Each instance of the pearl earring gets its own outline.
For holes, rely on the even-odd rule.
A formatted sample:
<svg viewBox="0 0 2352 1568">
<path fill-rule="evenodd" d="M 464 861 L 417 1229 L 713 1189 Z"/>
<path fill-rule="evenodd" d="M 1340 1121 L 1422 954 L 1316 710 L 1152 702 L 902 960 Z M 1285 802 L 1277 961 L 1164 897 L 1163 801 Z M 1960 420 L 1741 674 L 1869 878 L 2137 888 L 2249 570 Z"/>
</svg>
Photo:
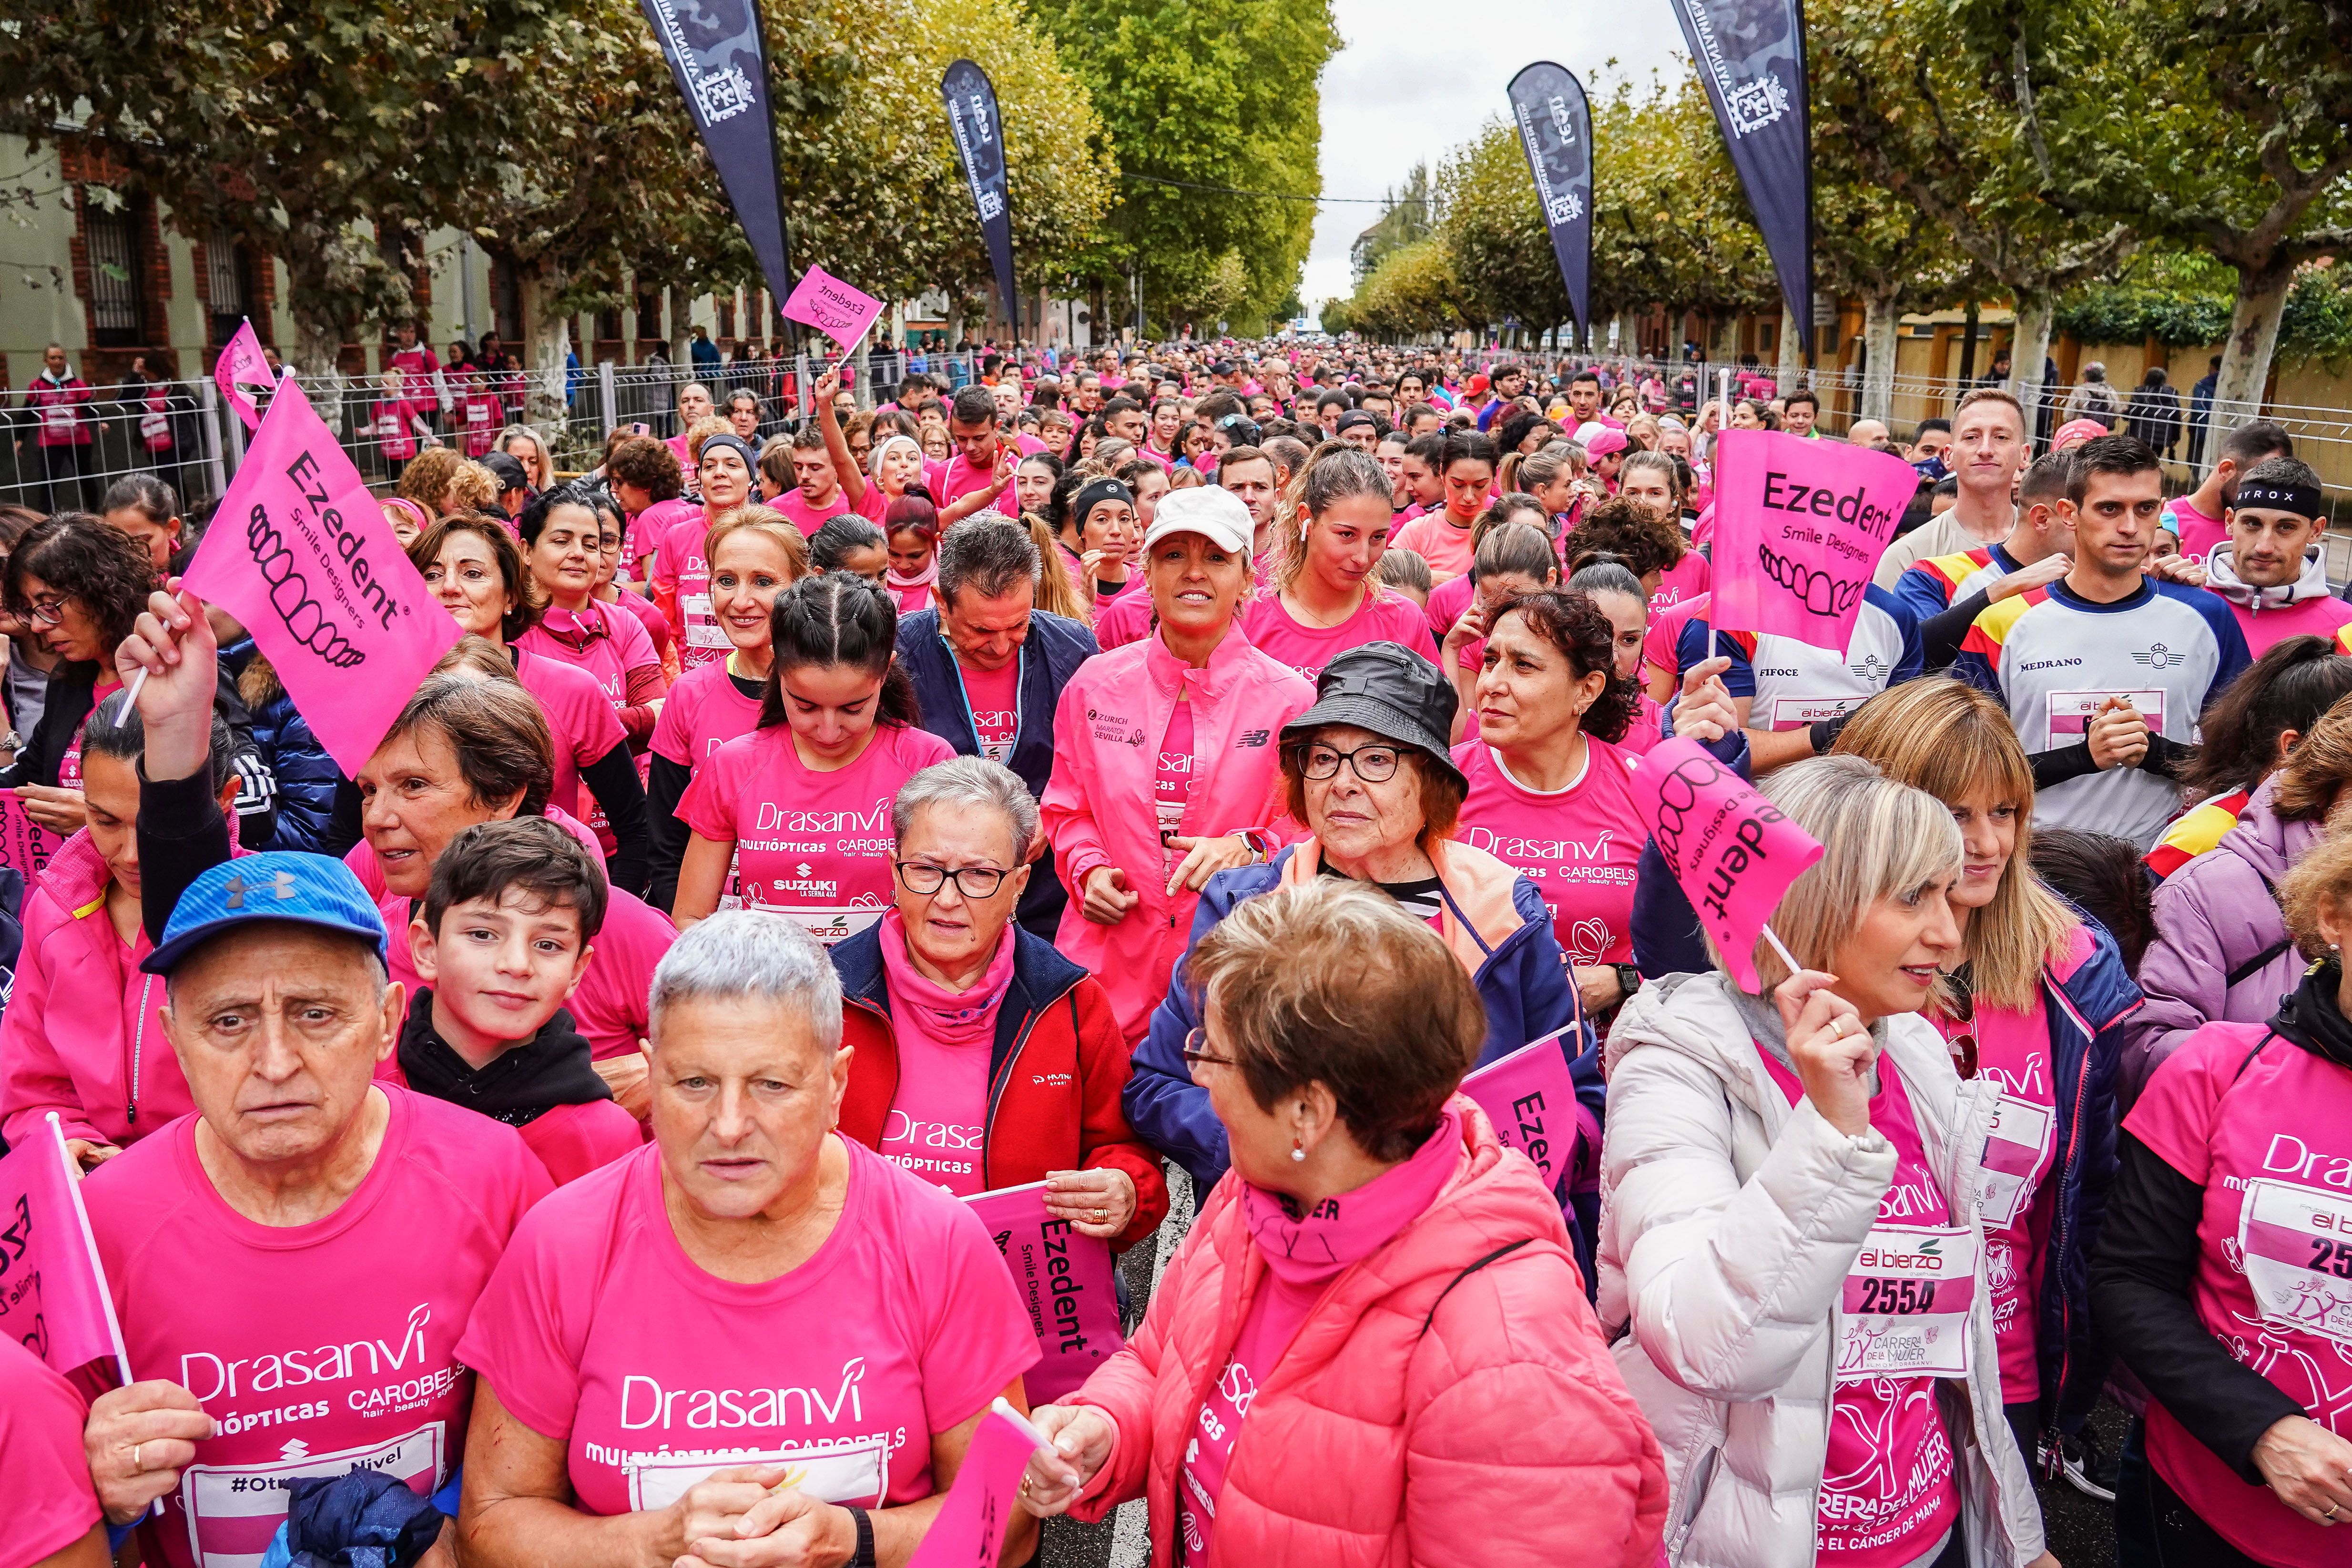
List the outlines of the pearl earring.
<svg viewBox="0 0 2352 1568">
<path fill-rule="evenodd" d="M 1307 1157 L 1302 1145 L 1298 1138 L 1295 1134 L 1294 1141 L 1294 1145 L 1290 1157 L 1294 1163 L 1303 1163 Z"/>
</svg>

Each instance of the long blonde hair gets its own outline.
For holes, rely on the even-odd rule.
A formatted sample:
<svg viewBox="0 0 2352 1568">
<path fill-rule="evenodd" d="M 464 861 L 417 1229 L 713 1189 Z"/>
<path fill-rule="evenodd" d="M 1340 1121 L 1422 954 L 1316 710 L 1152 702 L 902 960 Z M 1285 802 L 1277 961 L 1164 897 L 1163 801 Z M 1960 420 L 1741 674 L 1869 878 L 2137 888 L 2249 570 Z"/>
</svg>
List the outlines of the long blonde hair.
<svg viewBox="0 0 2352 1568">
<path fill-rule="evenodd" d="M 2067 956 L 2076 917 L 2032 875 L 2029 863 L 2034 789 L 2032 770 L 2004 709 L 1993 698 L 1953 678 L 1913 679 L 1868 700 L 1844 727 L 1832 752 L 1867 758 L 1894 779 L 1918 788 L 1951 807 L 1980 792 L 2017 810 L 2015 847 L 1992 900 L 1968 913 L 1964 932 L 1973 995 L 1993 1005 L 2019 1012 L 2032 1006 L 2044 966 Z"/>
<path fill-rule="evenodd" d="M 1034 598 L 1034 608 L 1092 626 L 1094 609 L 1074 582 L 1061 544 L 1045 521 L 1034 513 L 1026 513 L 1020 519 L 1039 553 L 1039 573 Z"/>
</svg>

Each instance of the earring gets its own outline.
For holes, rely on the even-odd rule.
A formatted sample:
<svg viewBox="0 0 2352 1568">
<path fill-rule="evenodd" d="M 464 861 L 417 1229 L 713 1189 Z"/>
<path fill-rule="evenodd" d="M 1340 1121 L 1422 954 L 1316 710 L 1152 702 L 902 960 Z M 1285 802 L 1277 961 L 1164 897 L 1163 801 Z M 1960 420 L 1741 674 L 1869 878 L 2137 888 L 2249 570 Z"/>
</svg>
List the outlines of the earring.
<svg viewBox="0 0 2352 1568">
<path fill-rule="evenodd" d="M 1298 1138 L 1295 1134 L 1294 1139 L 1294 1145 L 1290 1157 L 1294 1163 L 1303 1163 L 1307 1157 L 1302 1145 Z"/>
</svg>

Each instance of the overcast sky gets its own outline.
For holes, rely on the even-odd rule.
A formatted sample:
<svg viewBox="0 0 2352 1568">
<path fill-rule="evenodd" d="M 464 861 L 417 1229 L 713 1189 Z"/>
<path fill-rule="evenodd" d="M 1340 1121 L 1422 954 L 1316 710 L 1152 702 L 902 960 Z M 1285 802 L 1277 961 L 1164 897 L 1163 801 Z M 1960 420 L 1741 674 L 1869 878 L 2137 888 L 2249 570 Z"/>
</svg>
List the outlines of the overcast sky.
<svg viewBox="0 0 2352 1568">
<path fill-rule="evenodd" d="M 1326 197 L 1379 197 L 1424 157 L 1433 165 L 1450 150 L 1473 137 L 1486 119 L 1504 114 L 1506 84 L 1523 66 L 1549 58 L 1575 72 L 1591 90 L 1595 74 L 1614 58 L 1614 70 L 1639 78 L 1670 67 L 1683 42 L 1667 0 L 1624 0 L 1604 6 L 1570 7 L 1548 0 L 1334 0 L 1345 47 L 1327 67 L 1321 84 L 1321 177 Z M 1353 289 L 1348 251 L 1354 237 L 1378 216 L 1378 206 L 1328 204 L 1320 207 L 1302 292 L 1309 306 Z"/>
</svg>

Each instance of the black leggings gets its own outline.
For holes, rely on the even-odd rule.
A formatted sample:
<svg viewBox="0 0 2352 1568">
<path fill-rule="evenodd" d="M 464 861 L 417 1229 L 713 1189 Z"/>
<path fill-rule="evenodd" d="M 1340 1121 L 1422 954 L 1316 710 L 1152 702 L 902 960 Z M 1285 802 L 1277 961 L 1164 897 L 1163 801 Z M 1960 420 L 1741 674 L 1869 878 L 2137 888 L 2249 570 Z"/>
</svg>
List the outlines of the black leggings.
<svg viewBox="0 0 2352 1568">
<path fill-rule="evenodd" d="M 2186 1504 L 2151 1467 L 2147 1476 L 2149 1502 L 2160 1568 L 2262 1568 L 2258 1562 L 2228 1542 Z"/>
</svg>

